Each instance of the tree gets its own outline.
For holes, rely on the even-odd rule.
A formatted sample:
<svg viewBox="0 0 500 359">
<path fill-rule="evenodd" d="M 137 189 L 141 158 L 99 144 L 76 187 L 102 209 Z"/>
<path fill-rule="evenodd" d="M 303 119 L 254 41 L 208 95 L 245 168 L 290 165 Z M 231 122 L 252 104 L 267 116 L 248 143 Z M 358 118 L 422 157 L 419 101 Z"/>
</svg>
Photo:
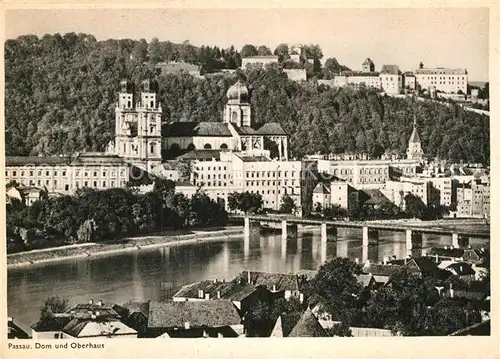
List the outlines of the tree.
<svg viewBox="0 0 500 359">
<path fill-rule="evenodd" d="M 405 212 L 414 218 L 418 218 L 421 219 L 425 217 L 427 208 L 421 199 L 421 198 L 410 193 L 405 196 L 404 199 Z"/>
<path fill-rule="evenodd" d="M 361 313 L 359 299 L 364 288 L 358 282 L 355 275 L 361 273 L 361 267 L 345 258 L 336 258 L 320 266 L 317 274 L 309 283 L 307 291 L 310 301 L 321 303 L 326 311 L 333 315 L 335 319 L 344 322 L 348 325 L 357 321 Z"/>
<path fill-rule="evenodd" d="M 240 54 L 242 58 L 254 56 L 256 56 L 258 55 L 258 51 L 256 47 L 255 46 L 250 44 L 245 44 L 241 50 Z"/>
<path fill-rule="evenodd" d="M 289 48 L 288 44 L 282 43 L 277 46 L 274 51 L 274 55 L 278 56 L 280 62 L 282 62 L 288 59 L 289 57 Z"/>
<path fill-rule="evenodd" d="M 346 217 L 348 214 L 346 209 L 337 204 L 336 204 L 331 205 L 331 206 L 323 208 L 323 216 L 326 218 L 333 219 L 337 219 Z"/>
<path fill-rule="evenodd" d="M 250 213 L 255 213 L 259 212 L 262 208 L 263 204 L 261 195 L 257 193 L 251 193 L 246 191 L 244 192 L 233 192 L 228 195 L 228 204 L 229 208 L 233 211 L 238 210 L 243 212 L 247 214 Z"/>
<path fill-rule="evenodd" d="M 266 46 L 262 45 L 260 46 L 259 46 L 257 50 L 258 54 L 259 55 L 263 56 L 267 56 L 272 55 L 272 53 L 270 49 Z"/>
<path fill-rule="evenodd" d="M 295 203 L 294 199 L 289 196 L 290 195 L 286 194 L 282 196 L 280 207 L 280 212 L 282 213 L 286 213 L 290 214 L 295 212 L 297 208 L 297 206 Z"/>
<path fill-rule="evenodd" d="M 56 313 L 62 313 L 66 311 L 68 306 L 68 301 L 65 299 L 63 299 L 58 296 L 51 296 L 44 302 L 44 306 L 40 309 L 40 320 L 44 320 L 43 319 Z"/>
</svg>

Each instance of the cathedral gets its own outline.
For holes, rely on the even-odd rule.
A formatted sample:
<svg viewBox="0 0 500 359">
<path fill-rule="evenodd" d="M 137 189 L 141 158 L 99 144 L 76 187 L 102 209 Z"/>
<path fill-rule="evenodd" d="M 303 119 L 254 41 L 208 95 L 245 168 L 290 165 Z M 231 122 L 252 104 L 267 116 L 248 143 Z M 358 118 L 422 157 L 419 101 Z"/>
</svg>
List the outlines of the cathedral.
<svg viewBox="0 0 500 359">
<path fill-rule="evenodd" d="M 147 80 L 142 82 L 140 99 L 135 102 L 134 93 L 134 85 L 127 81 L 122 81 L 118 101 L 115 112 L 115 139 L 108 146 L 108 152 L 113 152 L 134 166 L 149 171 L 162 162 L 162 153 L 172 153 L 177 154 L 188 151 L 213 149 L 238 151 L 256 155 L 266 153 L 271 157 L 286 161 L 288 157 L 288 136 L 279 123 L 267 123 L 260 126 L 253 124 L 248 88 L 239 81 L 230 87 L 226 94 L 228 99 L 223 111 L 222 122 L 162 122 L 162 111 L 161 104 L 157 99 L 158 84 L 154 81 Z"/>
</svg>

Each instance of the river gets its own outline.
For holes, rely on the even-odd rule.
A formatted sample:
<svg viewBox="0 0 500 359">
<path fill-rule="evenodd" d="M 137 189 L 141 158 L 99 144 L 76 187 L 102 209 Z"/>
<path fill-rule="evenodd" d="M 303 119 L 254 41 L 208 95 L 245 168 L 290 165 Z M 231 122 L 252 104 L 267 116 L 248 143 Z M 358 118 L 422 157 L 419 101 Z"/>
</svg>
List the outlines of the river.
<svg viewBox="0 0 500 359">
<path fill-rule="evenodd" d="M 132 300 L 160 300 L 162 296 L 161 283 L 169 283 L 175 288 L 190 283 L 206 279 L 230 279 L 244 270 L 291 273 L 304 269 L 317 269 L 323 261 L 337 257 L 348 257 L 352 260 L 362 260 L 362 250 L 361 231 L 353 229 L 339 229 L 336 240 L 330 241 L 322 248 L 319 231 L 299 233 L 298 239 L 286 241 L 286 246 L 282 246 L 281 235 L 267 234 L 252 239 L 246 249 L 242 238 L 216 242 L 187 244 L 157 248 L 146 248 L 136 251 L 36 264 L 26 267 L 8 269 L 7 293 L 8 297 L 8 313 L 22 328 L 27 329 L 38 320 L 40 308 L 48 297 L 56 294 L 69 300 L 70 305 L 86 302 L 91 299 L 102 300 L 106 303 L 122 303 Z M 405 233 L 387 232 L 380 232 L 378 245 L 369 245 L 368 250 L 368 258 L 372 263 L 382 261 L 385 256 L 403 258 L 405 254 Z M 423 248 L 418 255 L 427 251 L 433 246 L 451 245 L 450 236 L 423 235 Z M 470 244 L 474 247 L 488 245 L 488 240 L 471 239 Z"/>
</svg>

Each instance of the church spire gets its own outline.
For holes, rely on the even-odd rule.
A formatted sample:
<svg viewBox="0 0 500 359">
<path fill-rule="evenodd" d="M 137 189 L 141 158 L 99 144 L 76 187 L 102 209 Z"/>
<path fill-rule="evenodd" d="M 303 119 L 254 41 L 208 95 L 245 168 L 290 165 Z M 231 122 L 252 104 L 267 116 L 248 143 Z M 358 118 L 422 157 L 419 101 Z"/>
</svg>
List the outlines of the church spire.
<svg viewBox="0 0 500 359">
<path fill-rule="evenodd" d="M 413 128 L 412 135 L 411 133 L 410 141 L 408 142 L 413 143 L 417 142 L 419 143 L 421 142 L 420 139 L 417 129 L 417 124 L 416 115 L 414 115 Z"/>
</svg>

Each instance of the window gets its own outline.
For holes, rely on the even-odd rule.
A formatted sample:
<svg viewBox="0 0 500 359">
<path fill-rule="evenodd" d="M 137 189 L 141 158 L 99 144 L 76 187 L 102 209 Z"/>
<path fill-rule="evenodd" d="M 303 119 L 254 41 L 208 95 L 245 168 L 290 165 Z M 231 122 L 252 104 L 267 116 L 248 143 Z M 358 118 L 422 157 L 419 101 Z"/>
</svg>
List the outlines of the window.
<svg viewBox="0 0 500 359">
<path fill-rule="evenodd" d="M 69 186 L 67 183 L 65 186 L 65 191 L 69 191 Z"/>
<path fill-rule="evenodd" d="M 105 188 L 106 186 L 106 181 L 103 181 L 102 183 L 102 187 Z"/>
<path fill-rule="evenodd" d="M 37 183 L 39 187 L 41 184 L 41 180 L 38 180 Z"/>
<path fill-rule="evenodd" d="M 106 177 L 107 173 L 106 171 L 103 171 L 102 174 L 103 177 Z"/>
<path fill-rule="evenodd" d="M 97 181 L 94 181 L 93 184 L 94 188 L 98 187 L 97 186 Z"/>
<path fill-rule="evenodd" d="M 88 187 L 88 181 L 84 181 L 84 186 L 87 187 Z"/>
<path fill-rule="evenodd" d="M 114 187 L 115 186 L 115 182 L 113 181 L 111 181 L 111 187 Z"/>
<path fill-rule="evenodd" d="M 49 171 L 46 171 L 46 176 L 49 176 Z"/>
<path fill-rule="evenodd" d="M 93 174 L 94 177 L 97 177 L 97 171 L 94 171 Z"/>
<path fill-rule="evenodd" d="M 46 180 L 46 185 L 49 185 L 49 180 Z"/>
<path fill-rule="evenodd" d="M 57 180 L 54 180 L 54 186 L 57 186 Z"/>
<path fill-rule="evenodd" d="M 54 171 L 54 176 L 57 176 L 58 174 L 58 172 L 56 171 Z"/>
<path fill-rule="evenodd" d="M 62 176 L 66 176 L 66 170 L 65 170 L 63 171 L 62 172 Z"/>
<path fill-rule="evenodd" d="M 13 176 L 17 176 L 17 171 L 13 171 Z"/>
<path fill-rule="evenodd" d="M 24 177 L 25 175 L 25 171 L 21 171 L 21 176 Z"/>
<path fill-rule="evenodd" d="M 9 176 L 9 172 L 7 171 L 5 171 L 5 176 L 8 177 Z"/>
<path fill-rule="evenodd" d="M 80 170 L 76 170 L 75 172 L 75 176 L 80 176 Z"/>
<path fill-rule="evenodd" d="M 88 177 L 89 176 L 89 172 L 87 171 L 85 171 L 84 174 L 85 177 Z"/>
</svg>

